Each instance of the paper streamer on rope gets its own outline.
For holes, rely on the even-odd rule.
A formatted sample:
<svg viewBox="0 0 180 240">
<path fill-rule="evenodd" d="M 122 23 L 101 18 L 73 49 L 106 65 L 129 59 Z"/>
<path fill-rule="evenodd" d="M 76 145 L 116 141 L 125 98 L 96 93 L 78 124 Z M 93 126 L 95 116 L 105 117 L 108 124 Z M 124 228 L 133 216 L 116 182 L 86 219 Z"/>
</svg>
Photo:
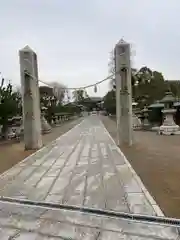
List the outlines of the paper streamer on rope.
<svg viewBox="0 0 180 240">
<path fill-rule="evenodd" d="M 94 88 L 94 92 L 97 93 L 97 85 L 95 85 Z"/>
</svg>

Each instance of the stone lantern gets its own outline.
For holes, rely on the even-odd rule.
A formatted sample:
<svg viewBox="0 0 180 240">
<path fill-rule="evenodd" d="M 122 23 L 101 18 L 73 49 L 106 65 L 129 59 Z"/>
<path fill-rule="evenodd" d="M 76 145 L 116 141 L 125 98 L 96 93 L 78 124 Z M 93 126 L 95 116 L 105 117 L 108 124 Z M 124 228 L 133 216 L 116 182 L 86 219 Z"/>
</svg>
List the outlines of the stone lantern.
<svg viewBox="0 0 180 240">
<path fill-rule="evenodd" d="M 150 125 L 148 118 L 149 116 L 149 111 L 150 111 L 147 107 L 146 105 L 142 111 L 141 110 L 142 116 L 143 128 L 145 129 L 149 129 Z"/>
<path fill-rule="evenodd" d="M 136 107 L 138 103 L 134 101 L 133 97 L 132 99 L 132 118 L 133 130 L 135 130 L 140 129 L 142 125 L 141 121 L 136 114 Z"/>
<path fill-rule="evenodd" d="M 137 101 L 136 103 L 133 97 L 132 100 L 132 109 L 134 113 L 136 109 L 137 104 L 138 105 Z"/>
<path fill-rule="evenodd" d="M 173 108 L 173 103 L 175 102 L 175 98 L 173 97 L 172 92 L 168 91 L 167 91 L 164 98 L 160 101 L 160 102 L 164 104 L 164 109 L 162 111 L 164 117 L 163 122 L 159 129 L 159 133 L 165 135 L 170 135 L 179 134 L 179 127 L 174 121 L 174 115 L 176 111 L 177 110 Z"/>
<path fill-rule="evenodd" d="M 48 109 L 46 107 L 42 106 L 41 107 L 41 125 L 42 133 L 45 134 L 51 132 L 51 130 L 52 130 L 50 125 L 48 123 L 44 116 L 45 116 L 45 111 Z"/>
</svg>

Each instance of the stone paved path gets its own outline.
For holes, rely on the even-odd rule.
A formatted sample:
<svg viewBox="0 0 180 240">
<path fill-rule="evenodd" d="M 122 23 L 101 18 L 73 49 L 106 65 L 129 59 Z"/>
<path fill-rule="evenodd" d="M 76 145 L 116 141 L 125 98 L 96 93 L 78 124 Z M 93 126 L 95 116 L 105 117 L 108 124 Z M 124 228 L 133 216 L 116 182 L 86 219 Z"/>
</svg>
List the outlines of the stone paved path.
<svg viewBox="0 0 180 240">
<path fill-rule="evenodd" d="M 49 145 L 24 160 L 11 169 L 0 176 L 0 195 L 12 198 L 21 199 L 27 199 L 33 201 L 40 201 L 98 208 L 125 212 L 138 213 L 152 215 L 161 215 L 162 213 L 137 176 L 121 152 L 117 147 L 102 123 L 97 116 L 92 116 L 84 120 L 70 131 Z M 154 239 L 176 239 L 175 229 L 169 227 L 155 226 L 139 223 L 132 223 L 115 219 L 104 219 L 99 217 L 95 217 L 64 211 L 46 210 L 39 208 L 21 206 L 0 202 L 0 239 L 8 239 L 3 236 L 15 236 L 10 239 L 66 239 L 72 237 L 71 239 Z"/>
<path fill-rule="evenodd" d="M 138 181 L 141 182 L 136 176 L 121 154 L 106 130 L 98 118 L 94 117 L 90 117 L 69 132 L 58 139 L 50 145 L 21 162 L 13 168 L 1 176 L 0 187 L 0 195 L 15 198 L 27 199 L 35 201 L 43 201 L 73 205 L 80 205 L 99 208 L 118 210 L 124 212 L 130 212 L 154 215 L 157 208 L 156 204 L 152 199 L 153 207 L 146 196 L 148 193 Z"/>
</svg>

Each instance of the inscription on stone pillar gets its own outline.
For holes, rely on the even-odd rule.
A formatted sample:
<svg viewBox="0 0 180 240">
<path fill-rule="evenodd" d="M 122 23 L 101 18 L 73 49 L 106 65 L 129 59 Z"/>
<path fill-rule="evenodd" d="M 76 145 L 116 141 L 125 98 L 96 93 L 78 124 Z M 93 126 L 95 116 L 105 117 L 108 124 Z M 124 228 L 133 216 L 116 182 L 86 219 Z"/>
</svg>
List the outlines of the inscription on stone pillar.
<svg viewBox="0 0 180 240">
<path fill-rule="evenodd" d="M 25 81 L 26 83 L 24 87 L 24 97 L 30 97 L 32 100 L 32 96 L 31 83 L 31 78 L 25 70 L 24 75 Z"/>
<path fill-rule="evenodd" d="M 127 108 L 122 107 L 121 110 L 121 112 L 122 116 L 127 115 L 129 113 L 129 109 Z"/>
</svg>

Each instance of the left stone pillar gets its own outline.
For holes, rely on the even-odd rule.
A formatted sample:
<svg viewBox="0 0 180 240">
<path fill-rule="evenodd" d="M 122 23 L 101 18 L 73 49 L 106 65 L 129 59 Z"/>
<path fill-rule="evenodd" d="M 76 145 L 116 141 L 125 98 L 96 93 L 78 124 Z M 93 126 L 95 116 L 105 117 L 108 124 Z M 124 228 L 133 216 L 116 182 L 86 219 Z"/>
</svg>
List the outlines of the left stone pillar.
<svg viewBox="0 0 180 240">
<path fill-rule="evenodd" d="M 38 149 L 42 147 L 41 125 L 40 110 L 40 99 L 39 95 L 38 74 L 37 54 L 28 46 L 26 46 L 26 47 L 19 51 L 20 64 L 21 86 L 22 93 L 23 113 L 24 136 L 25 148 L 25 150 L 31 150 Z"/>
</svg>

